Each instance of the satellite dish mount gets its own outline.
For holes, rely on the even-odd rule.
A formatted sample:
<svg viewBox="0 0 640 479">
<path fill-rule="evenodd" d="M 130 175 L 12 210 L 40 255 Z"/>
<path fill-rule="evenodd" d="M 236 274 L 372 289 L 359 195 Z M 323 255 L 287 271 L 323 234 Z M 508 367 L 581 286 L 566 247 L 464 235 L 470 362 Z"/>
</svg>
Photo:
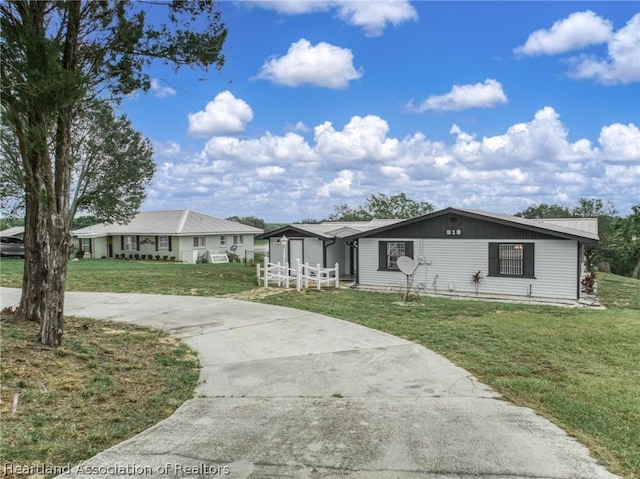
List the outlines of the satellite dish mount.
<svg viewBox="0 0 640 479">
<path fill-rule="evenodd" d="M 397 264 L 399 269 L 402 273 L 406 275 L 406 290 L 404 298 L 404 302 L 408 302 L 409 298 L 410 283 L 411 279 L 419 267 L 421 263 L 420 262 L 416 263 L 413 259 L 407 256 L 402 256 L 397 259 Z"/>
</svg>

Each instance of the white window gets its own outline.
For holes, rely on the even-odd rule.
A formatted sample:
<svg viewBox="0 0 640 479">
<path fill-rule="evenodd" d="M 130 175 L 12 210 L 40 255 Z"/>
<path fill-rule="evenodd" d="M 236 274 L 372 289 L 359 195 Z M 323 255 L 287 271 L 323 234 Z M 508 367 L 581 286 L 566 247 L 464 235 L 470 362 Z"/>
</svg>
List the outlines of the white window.
<svg viewBox="0 0 640 479">
<path fill-rule="evenodd" d="M 162 250 L 168 250 L 169 248 L 169 237 L 167 236 L 159 236 L 158 239 L 158 248 Z"/>
<path fill-rule="evenodd" d="M 499 252 L 500 274 L 507 275 L 523 275 L 523 250 L 524 252 L 523 244 L 499 244 Z"/>
<path fill-rule="evenodd" d="M 226 236 L 220 236 L 220 244 L 221 246 L 225 246 L 226 244 Z"/>
<path fill-rule="evenodd" d="M 82 238 L 81 241 L 81 250 L 86 253 L 87 252 L 91 253 L 92 252 L 91 243 L 91 239 L 89 238 Z"/>
<path fill-rule="evenodd" d="M 138 248 L 137 241 L 137 237 L 135 236 L 125 236 L 124 239 L 124 250 L 129 251 L 136 251 Z"/>
<path fill-rule="evenodd" d="M 194 236 L 193 239 L 193 246 L 196 247 L 205 247 L 206 245 L 205 236 Z"/>
<path fill-rule="evenodd" d="M 402 256 L 405 256 L 405 242 L 387 242 L 387 269 L 391 269 L 398 270 L 397 259 Z"/>
<path fill-rule="evenodd" d="M 243 236 L 241 235 L 234 235 L 233 238 L 233 244 L 236 245 L 243 245 Z"/>
</svg>

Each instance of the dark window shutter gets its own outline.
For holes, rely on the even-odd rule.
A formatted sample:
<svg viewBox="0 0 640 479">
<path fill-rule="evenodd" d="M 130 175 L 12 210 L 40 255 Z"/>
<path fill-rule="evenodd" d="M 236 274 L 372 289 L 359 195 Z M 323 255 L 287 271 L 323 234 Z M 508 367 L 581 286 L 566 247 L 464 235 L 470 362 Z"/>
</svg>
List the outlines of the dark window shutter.
<svg viewBox="0 0 640 479">
<path fill-rule="evenodd" d="M 489 268 L 488 266 L 489 275 L 499 275 L 500 273 L 499 247 L 499 243 L 489 243 Z"/>
<path fill-rule="evenodd" d="M 385 241 L 379 241 L 379 270 L 386 270 L 387 268 L 387 242 Z"/>
<path fill-rule="evenodd" d="M 413 259 L 414 257 L 414 249 L 413 247 L 414 245 L 412 241 L 410 242 L 405 242 L 405 255 Z"/>
<path fill-rule="evenodd" d="M 91 239 L 89 239 L 89 253 L 93 253 L 93 249 L 92 248 L 93 244 L 93 240 Z"/>
<path fill-rule="evenodd" d="M 526 243 L 522 246 L 524 247 L 523 254 L 523 276 L 532 277 L 534 276 L 534 269 L 535 243 Z"/>
<path fill-rule="evenodd" d="M 168 238 L 168 245 L 169 251 L 172 251 L 172 238 L 170 235 Z"/>
<path fill-rule="evenodd" d="M 124 243 L 124 236 L 121 236 L 121 249 L 123 252 L 125 248 Z"/>
<path fill-rule="evenodd" d="M 159 249 L 159 236 L 155 236 L 155 251 L 158 251 Z"/>
<path fill-rule="evenodd" d="M 136 250 L 139 251 L 140 249 L 140 237 L 138 236 L 136 236 Z"/>
</svg>

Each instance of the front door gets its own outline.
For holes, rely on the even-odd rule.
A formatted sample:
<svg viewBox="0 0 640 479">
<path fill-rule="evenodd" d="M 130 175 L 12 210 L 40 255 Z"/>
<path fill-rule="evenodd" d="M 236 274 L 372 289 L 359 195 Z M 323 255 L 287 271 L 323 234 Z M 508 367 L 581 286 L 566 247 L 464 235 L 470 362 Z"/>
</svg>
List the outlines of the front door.
<svg viewBox="0 0 640 479">
<path fill-rule="evenodd" d="M 303 249 L 304 239 L 291 239 L 289 242 L 289 255 L 288 260 L 290 267 L 294 269 L 297 268 L 297 260 L 299 259 L 301 263 L 304 263 L 304 247 Z"/>
</svg>

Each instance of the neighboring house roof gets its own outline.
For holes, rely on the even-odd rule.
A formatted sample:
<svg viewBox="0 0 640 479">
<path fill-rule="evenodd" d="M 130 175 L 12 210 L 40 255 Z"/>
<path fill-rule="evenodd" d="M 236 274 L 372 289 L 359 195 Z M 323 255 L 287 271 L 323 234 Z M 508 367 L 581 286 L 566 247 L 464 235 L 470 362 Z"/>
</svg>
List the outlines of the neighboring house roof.
<svg viewBox="0 0 640 479">
<path fill-rule="evenodd" d="M 395 228 L 427 220 L 451 213 L 459 214 L 500 224 L 505 224 L 543 233 L 566 239 L 573 239 L 590 242 L 595 242 L 599 240 L 597 232 L 597 218 L 578 218 L 579 222 L 571 222 L 569 218 L 557 219 L 528 219 L 502 214 L 498 214 L 483 211 L 448 207 L 442 210 L 367 231 L 353 235 L 348 239 L 374 236 L 378 233 L 388 231 Z M 572 227 L 566 226 L 570 224 Z"/>
<path fill-rule="evenodd" d="M 82 228 L 72 231 L 73 235 L 79 237 L 97 237 L 109 235 L 165 235 L 178 236 L 244 234 L 261 234 L 263 230 L 250 226 L 188 210 L 172 210 L 170 211 L 147 211 L 138 213 L 130 222 L 124 225 L 103 223 Z"/>
<path fill-rule="evenodd" d="M 285 234 L 293 234 L 298 233 L 307 236 L 316 237 L 320 239 L 325 239 L 344 238 L 402 221 L 398 219 L 375 219 L 367 221 L 337 222 L 325 222 L 314 224 L 292 224 L 265 233 L 257 237 L 259 239 L 265 239 L 278 236 Z"/>
<path fill-rule="evenodd" d="M 5 230 L 0 231 L 0 236 L 19 236 L 24 234 L 25 228 L 22 226 L 18 226 L 16 227 L 12 227 Z"/>
</svg>

